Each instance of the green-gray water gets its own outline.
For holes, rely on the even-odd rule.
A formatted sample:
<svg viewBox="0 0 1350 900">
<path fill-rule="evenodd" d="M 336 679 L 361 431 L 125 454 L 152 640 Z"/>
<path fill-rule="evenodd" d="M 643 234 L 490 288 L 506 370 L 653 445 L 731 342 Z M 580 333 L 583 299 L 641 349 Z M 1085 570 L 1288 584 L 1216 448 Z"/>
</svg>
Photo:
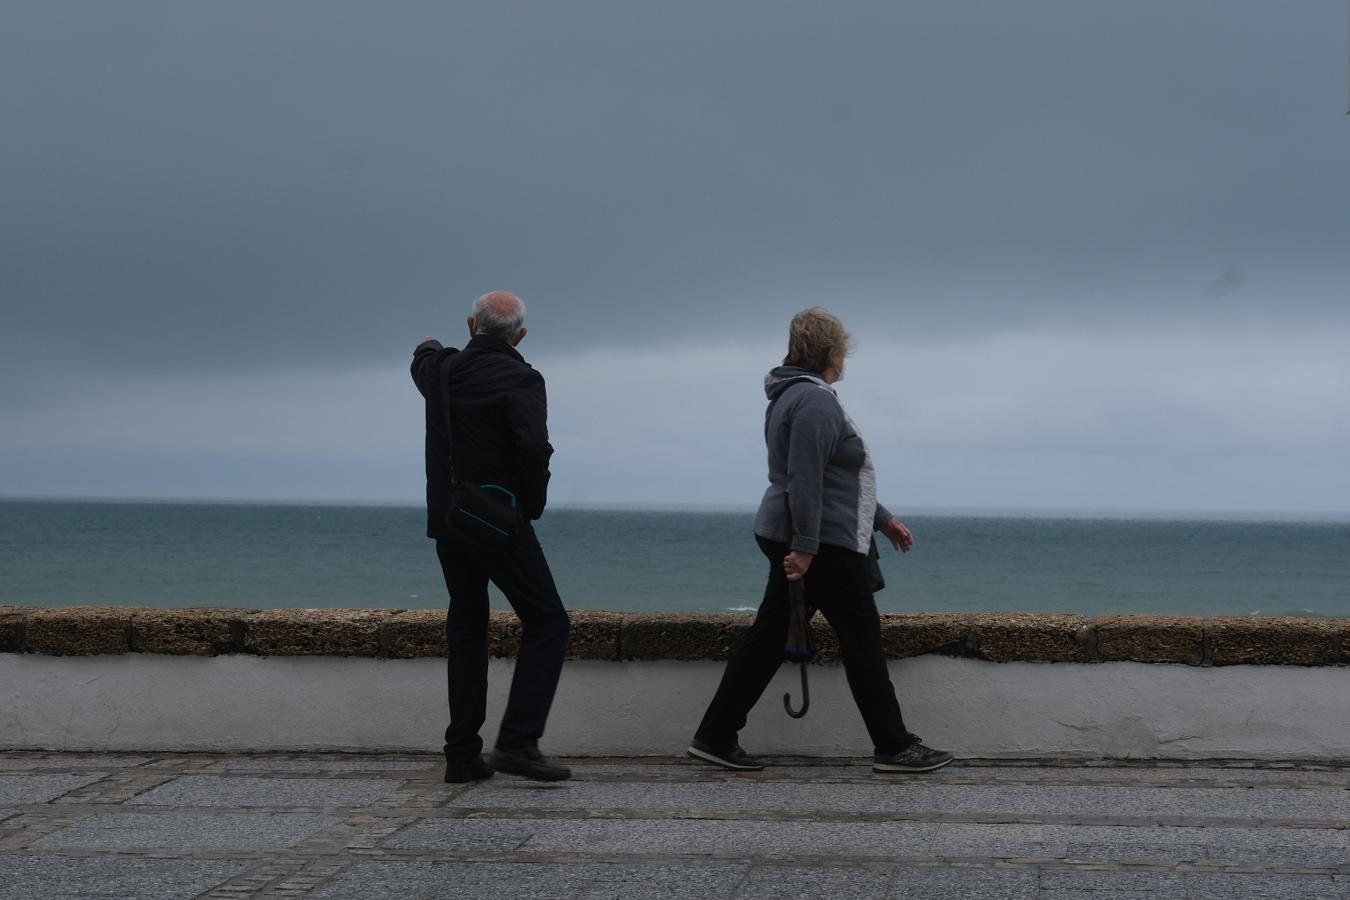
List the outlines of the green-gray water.
<svg viewBox="0 0 1350 900">
<path fill-rule="evenodd" d="M 432 543 L 423 536 L 424 512 L 410 507 L 0 501 L 0 604 L 123 604 L 157 606 L 440 608 L 446 598 Z M 1086 613 L 1264 614 L 1350 616 L 1350 523 L 950 515 L 905 516 L 918 541 L 907 557 L 882 548 L 888 587 L 877 598 L 882 611 L 1060 611 Z M 571 608 L 653 611 L 750 609 L 758 605 L 767 564 L 754 543 L 749 512 L 550 510 L 536 526 L 565 602 Z"/>
</svg>

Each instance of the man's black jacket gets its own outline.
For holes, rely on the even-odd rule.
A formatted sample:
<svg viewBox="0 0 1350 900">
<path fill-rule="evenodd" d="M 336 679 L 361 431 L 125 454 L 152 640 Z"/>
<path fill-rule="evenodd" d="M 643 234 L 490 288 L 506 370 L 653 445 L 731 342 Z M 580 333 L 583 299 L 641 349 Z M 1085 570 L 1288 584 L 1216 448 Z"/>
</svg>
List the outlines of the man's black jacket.
<svg viewBox="0 0 1350 900">
<path fill-rule="evenodd" d="M 450 367 L 451 424 L 454 431 L 455 472 L 461 481 L 499 484 L 513 491 L 530 520 L 539 518 L 544 512 L 552 446 L 548 443 L 545 380 L 503 339 L 477 334 L 461 352 L 429 339 L 416 348 L 411 367 L 412 379 L 425 400 L 426 435 L 425 450 L 429 538 L 446 537 L 444 522 L 449 495 L 449 449 L 441 393 L 440 366 Z"/>
</svg>

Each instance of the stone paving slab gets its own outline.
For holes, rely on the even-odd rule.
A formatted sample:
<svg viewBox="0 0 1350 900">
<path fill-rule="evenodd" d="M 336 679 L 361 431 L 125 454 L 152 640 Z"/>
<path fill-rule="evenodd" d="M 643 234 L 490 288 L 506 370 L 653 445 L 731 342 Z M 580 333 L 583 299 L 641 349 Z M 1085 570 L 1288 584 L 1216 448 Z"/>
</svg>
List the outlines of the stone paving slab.
<svg viewBox="0 0 1350 900">
<path fill-rule="evenodd" d="M 1063 870 L 1049 870 L 1041 872 L 1039 882 L 1039 896 L 1075 897 L 1106 898 L 1155 898 L 1161 900 L 1189 897 L 1188 877 L 1177 873 Z M 1243 885 L 1230 883 L 1230 890 L 1240 889 Z M 1234 892 L 1230 898 L 1241 894 Z"/>
<path fill-rule="evenodd" d="M 277 759 L 245 757 L 236 759 L 224 760 L 199 771 L 206 772 L 273 772 L 288 773 L 384 772 L 419 771 L 438 767 L 442 764 L 440 760 L 422 760 L 354 759 L 343 757 L 332 759 L 315 758 L 309 759 Z"/>
<path fill-rule="evenodd" d="M 103 769 L 135 767 L 150 761 L 149 757 L 129 755 L 125 756 L 82 754 L 56 754 L 0 756 L 0 771 L 15 771 L 56 768 Z"/>
<path fill-rule="evenodd" d="M 539 832 L 539 823 L 530 820 L 508 819 L 432 819 L 417 823 L 384 841 L 384 847 L 404 849 L 432 849 L 461 852 L 511 852 L 519 849 Z"/>
<path fill-rule="evenodd" d="M 101 775 L 0 775 L 0 803 L 11 804 L 39 804 L 48 802 L 66 793 L 99 780 Z"/>
<path fill-rule="evenodd" d="M 104 813 L 91 816 L 75 824 L 52 833 L 29 845 L 35 849 L 78 848 L 94 850 L 169 847 L 188 849 L 258 849 L 295 846 L 320 831 L 335 826 L 343 820 L 339 817 L 290 813 L 265 813 L 218 815 L 117 813 Z"/>
<path fill-rule="evenodd" d="M 899 870 L 895 873 L 887 897 L 911 900 L 1036 900 L 1043 897 L 1039 887 L 1040 871 L 1028 867 L 1013 868 L 928 866 L 918 866 Z M 1067 894 L 1079 899 L 1083 894 Z"/>
<path fill-rule="evenodd" d="M 772 859 L 839 854 L 850 857 L 924 856 L 930 851 L 937 824 L 898 822 L 812 822 L 626 819 L 591 820 L 570 818 L 537 820 L 428 819 L 392 837 L 385 845 L 394 848 L 459 850 L 478 842 L 497 842 L 496 850 L 515 840 L 513 851 L 535 853 L 649 854 L 719 854 Z"/>
<path fill-rule="evenodd" d="M 966 764 L 907 780 L 874 779 L 862 761 L 792 759 L 764 773 L 729 773 L 677 760 L 576 760 L 577 781 L 548 787 L 502 776 L 477 785 L 443 785 L 435 754 L 0 754 L 7 766 L 0 784 L 0 898 L 189 897 L 381 897 L 802 898 L 1261 898 L 1350 897 L 1350 767 L 1117 764 Z"/>
<path fill-rule="evenodd" d="M 744 776 L 738 773 L 733 773 L 704 764 L 691 762 L 687 763 L 665 764 L 627 764 L 617 763 L 598 764 L 578 763 L 572 766 L 575 778 L 584 779 L 596 776 L 605 777 L 648 777 L 666 780 L 722 780 Z M 825 765 L 810 768 L 811 778 L 845 778 L 870 774 L 870 766 L 860 764 L 845 766 L 833 766 Z M 772 767 L 756 774 L 758 778 L 777 780 L 791 780 L 799 777 L 800 766 L 788 767 Z"/>
<path fill-rule="evenodd" d="M 268 778 L 189 775 L 173 780 L 131 799 L 129 803 L 141 805 L 231 807 L 333 807 L 342 808 L 363 807 L 392 793 L 403 782 L 386 779 L 371 780 Z"/>
<path fill-rule="evenodd" d="M 1284 791 L 1259 788 L 1217 788 L 1203 791 L 1093 785 L 1002 785 L 932 784 L 909 778 L 903 781 L 877 781 L 872 784 L 646 783 L 639 789 L 623 783 L 577 782 L 541 789 L 514 780 L 500 779 L 469 790 L 452 802 L 457 806 L 485 808 L 620 810 L 660 809 L 728 811 L 768 810 L 849 813 L 1076 815 L 1095 810 L 1114 817 L 1168 817 L 1313 820 L 1350 819 L 1350 791 Z"/>
<path fill-rule="evenodd" d="M 1012 823 L 995 825 L 941 824 L 933 842 L 932 853 L 945 857 L 1068 858 L 1079 860 L 1126 859 L 1130 860 L 1215 861 L 1275 864 L 1286 862 L 1312 866 L 1337 866 L 1350 862 L 1350 829 L 1305 829 L 1196 827 L 1153 827 L 1021 824 Z"/>
<path fill-rule="evenodd" d="M 455 861 L 359 862 L 308 896 L 349 900 L 379 897 L 438 898 L 518 897 L 523 898 L 659 898 L 694 896 L 734 898 L 738 900 L 812 900 L 832 896 L 920 900 L 1017 900 L 1162 898 L 1195 900 L 1344 898 L 1346 885 L 1327 875 L 1180 874 L 1173 872 L 1138 872 L 934 866 L 902 867 L 880 866 L 749 866 L 737 863 L 640 864 L 479 863 Z"/>
<path fill-rule="evenodd" d="M 34 900 L 38 898 L 136 898 L 140 900 L 172 900 L 196 896 L 246 869 L 250 863 L 226 860 L 147 859 L 122 857 L 75 857 L 55 855 L 0 855 L 0 900 Z"/>
<path fill-rule="evenodd" d="M 339 898 L 357 900 L 380 897 L 396 898 L 469 898 L 506 897 L 539 900 L 555 898 L 627 898 L 731 897 L 749 869 L 745 864 L 696 863 L 664 864 L 608 864 L 512 863 L 411 860 L 403 862 L 359 862 L 310 895 L 316 898 Z"/>
<path fill-rule="evenodd" d="M 1340 770 L 1323 771 L 1313 770 L 1221 768 L 1207 767 L 1148 768 L 1138 767 L 1099 767 L 1078 769 L 1059 767 L 1032 769 L 1025 768 L 969 769 L 962 767 L 950 767 L 942 771 L 944 783 L 972 777 L 1000 781 L 1031 783 L 1061 782 L 1084 783 L 1115 782 L 1125 784 L 1162 784 L 1177 786 L 1193 783 L 1199 786 L 1232 784 L 1243 785 L 1295 784 L 1336 785 L 1350 788 L 1350 771 Z"/>
<path fill-rule="evenodd" d="M 1234 874 L 1216 873 L 1201 877 L 1191 876 L 1187 878 L 1187 900 L 1231 900 L 1235 898 L 1260 898 L 1264 900 L 1340 900 L 1350 895 L 1349 886 L 1325 875 L 1285 875 L 1247 876 Z"/>
<path fill-rule="evenodd" d="M 970 782 L 1024 784 L 1055 783 L 1116 783 L 1124 785 L 1165 785 L 1169 787 L 1240 785 L 1296 784 L 1350 786 L 1350 770 L 1254 769 L 1194 766 L 1180 767 L 1081 767 L 1051 766 L 1036 768 L 1020 766 L 972 767 L 954 765 L 923 777 L 925 783 L 953 784 Z M 575 779 L 648 778 L 669 781 L 724 781 L 730 778 L 746 778 L 703 764 L 690 762 L 673 764 L 577 764 L 572 766 Z M 809 769 L 811 781 L 853 780 L 876 784 L 877 778 L 867 762 L 854 765 L 831 765 L 813 766 Z M 790 782 L 800 779 L 801 766 L 771 767 L 753 776 L 755 781 Z"/>
<path fill-rule="evenodd" d="M 733 896 L 740 900 L 816 900 L 827 897 L 897 897 L 893 886 L 894 870 L 891 866 L 773 866 L 757 865 L 751 868 Z"/>
</svg>

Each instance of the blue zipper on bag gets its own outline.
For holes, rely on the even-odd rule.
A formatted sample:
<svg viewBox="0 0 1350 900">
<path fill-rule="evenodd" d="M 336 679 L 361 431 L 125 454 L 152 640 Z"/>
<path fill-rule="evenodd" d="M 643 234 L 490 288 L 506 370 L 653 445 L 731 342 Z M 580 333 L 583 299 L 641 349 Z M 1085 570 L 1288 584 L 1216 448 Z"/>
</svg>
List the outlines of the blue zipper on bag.
<svg viewBox="0 0 1350 900">
<path fill-rule="evenodd" d="M 481 523 L 491 529 L 503 535 L 510 536 L 511 533 L 500 528 L 474 514 L 462 509 L 456 511 L 463 515 L 473 519 Z"/>
<path fill-rule="evenodd" d="M 481 488 L 499 491 L 510 498 L 512 508 L 518 507 L 516 495 L 509 490 L 499 485 L 483 483 L 478 486 Z"/>
</svg>

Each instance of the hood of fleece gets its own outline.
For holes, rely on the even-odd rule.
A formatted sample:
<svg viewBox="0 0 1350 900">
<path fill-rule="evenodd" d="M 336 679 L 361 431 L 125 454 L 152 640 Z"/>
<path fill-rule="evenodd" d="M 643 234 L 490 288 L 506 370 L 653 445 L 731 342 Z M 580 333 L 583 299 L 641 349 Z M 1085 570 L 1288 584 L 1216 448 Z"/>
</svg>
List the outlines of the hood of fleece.
<svg viewBox="0 0 1350 900">
<path fill-rule="evenodd" d="M 781 365 L 773 369 L 765 376 L 764 385 L 767 398 L 771 401 L 775 399 L 790 385 L 802 380 L 809 380 L 833 390 L 819 375 L 807 369 L 797 366 Z"/>
</svg>

